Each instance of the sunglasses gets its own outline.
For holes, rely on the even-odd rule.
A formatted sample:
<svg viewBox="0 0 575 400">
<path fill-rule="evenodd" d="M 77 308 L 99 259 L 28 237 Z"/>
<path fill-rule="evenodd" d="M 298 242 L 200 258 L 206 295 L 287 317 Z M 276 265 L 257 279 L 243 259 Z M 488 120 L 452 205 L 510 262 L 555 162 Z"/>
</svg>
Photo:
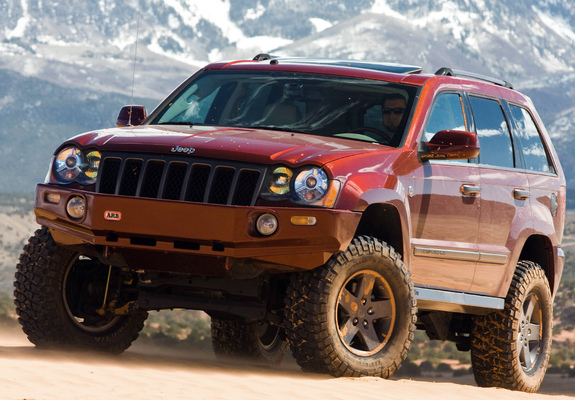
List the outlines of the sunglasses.
<svg viewBox="0 0 575 400">
<path fill-rule="evenodd" d="M 385 115 L 392 115 L 390 114 L 400 115 L 404 113 L 405 109 L 406 108 L 395 108 L 391 109 L 383 109 L 382 113 Z"/>
</svg>

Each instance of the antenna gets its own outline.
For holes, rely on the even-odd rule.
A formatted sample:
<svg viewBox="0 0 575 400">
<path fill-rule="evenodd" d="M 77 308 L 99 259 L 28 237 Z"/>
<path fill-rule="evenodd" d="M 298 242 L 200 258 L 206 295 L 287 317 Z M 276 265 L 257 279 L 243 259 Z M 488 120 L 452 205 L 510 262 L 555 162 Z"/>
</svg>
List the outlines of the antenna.
<svg viewBox="0 0 575 400">
<path fill-rule="evenodd" d="M 128 122 L 128 126 L 132 126 L 131 120 L 132 118 L 132 113 L 133 101 L 135 81 L 136 68 L 137 52 L 138 48 L 139 32 L 140 18 L 140 14 L 141 8 L 140 1 L 138 0 L 137 24 L 136 35 L 133 66 L 133 71 L 131 91 L 130 104 L 130 109 Z"/>
</svg>

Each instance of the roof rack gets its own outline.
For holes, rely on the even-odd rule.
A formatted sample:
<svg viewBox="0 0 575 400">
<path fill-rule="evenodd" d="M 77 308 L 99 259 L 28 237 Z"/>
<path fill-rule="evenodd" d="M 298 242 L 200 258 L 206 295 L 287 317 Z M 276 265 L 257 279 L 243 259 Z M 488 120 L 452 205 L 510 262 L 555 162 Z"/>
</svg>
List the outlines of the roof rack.
<svg viewBox="0 0 575 400">
<path fill-rule="evenodd" d="M 436 71 L 435 75 L 440 76 L 444 76 L 465 77 L 475 79 L 492 83 L 506 88 L 513 89 L 513 85 L 511 83 L 504 80 L 466 71 L 443 67 Z"/>
<path fill-rule="evenodd" d="M 297 64 L 327 65 L 348 67 L 395 73 L 416 74 L 421 73 L 422 68 L 418 66 L 390 63 L 350 60 L 323 58 L 289 57 L 282 57 L 263 53 L 256 55 L 253 59 L 253 61 L 269 61 L 273 64 L 278 64 L 281 62 Z"/>
</svg>

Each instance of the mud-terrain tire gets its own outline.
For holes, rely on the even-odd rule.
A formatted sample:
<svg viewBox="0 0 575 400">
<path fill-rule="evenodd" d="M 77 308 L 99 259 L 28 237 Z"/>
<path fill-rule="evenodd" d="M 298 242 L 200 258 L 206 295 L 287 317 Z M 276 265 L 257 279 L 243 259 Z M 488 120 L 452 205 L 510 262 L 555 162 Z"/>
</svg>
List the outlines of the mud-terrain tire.
<svg viewBox="0 0 575 400">
<path fill-rule="evenodd" d="M 212 318 L 211 323 L 211 329 L 212 345 L 215 355 L 219 358 L 240 358 L 261 361 L 271 365 L 277 365 L 281 363 L 287 351 L 288 347 L 284 329 L 261 321 L 229 320 Z"/>
<path fill-rule="evenodd" d="M 548 281 L 542 268 L 537 264 L 527 261 L 519 261 L 507 296 L 504 310 L 482 316 L 475 316 L 471 342 L 471 357 L 474 376 L 479 387 L 499 387 L 528 392 L 537 392 L 547 369 L 552 337 L 552 298 Z"/>
<path fill-rule="evenodd" d="M 80 318 L 77 311 L 83 306 L 83 299 L 102 304 L 104 297 L 103 290 L 92 290 L 97 283 L 105 288 L 109 268 L 56 244 L 47 228 L 42 227 L 30 238 L 21 255 L 15 276 L 14 291 L 16 310 L 24 332 L 30 341 L 39 348 L 101 351 L 117 354 L 126 350 L 138 336 L 147 317 L 147 312 L 138 312 L 124 316 L 103 317 L 95 313 L 85 314 Z M 103 275 L 104 283 L 101 279 L 91 280 Z"/>
<path fill-rule="evenodd" d="M 354 239 L 345 252 L 335 255 L 323 266 L 308 272 L 293 275 L 286 297 L 285 324 L 290 346 L 296 360 L 304 371 L 327 373 L 336 377 L 347 376 L 380 376 L 387 379 L 397 370 L 406 357 L 414 337 L 417 310 L 414 288 L 410 273 L 399 255 L 391 247 L 375 238 L 363 236 Z"/>
</svg>

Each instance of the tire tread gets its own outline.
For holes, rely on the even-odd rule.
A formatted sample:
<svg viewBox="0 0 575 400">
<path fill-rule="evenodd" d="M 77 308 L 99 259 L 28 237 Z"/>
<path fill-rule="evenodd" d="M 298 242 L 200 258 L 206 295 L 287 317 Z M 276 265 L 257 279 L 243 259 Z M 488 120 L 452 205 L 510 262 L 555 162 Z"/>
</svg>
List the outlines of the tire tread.
<svg viewBox="0 0 575 400">
<path fill-rule="evenodd" d="M 517 326 L 522 304 L 522 297 L 528 290 L 531 283 L 539 280 L 545 283 L 548 298 L 551 298 L 548 282 L 545 273 L 539 265 L 529 261 L 519 261 L 505 303 L 504 309 L 494 313 L 475 317 L 472 335 L 471 350 L 473 372 L 477 385 L 483 387 L 499 387 L 528 392 L 533 392 L 537 391 L 543 379 L 549 356 L 549 345 L 541 343 L 546 354 L 542 354 L 541 367 L 543 371 L 534 383 L 524 379 L 516 345 L 518 330 Z"/>
<path fill-rule="evenodd" d="M 113 353 L 120 353 L 127 349 L 138 336 L 147 318 L 147 313 L 139 312 L 124 317 L 124 322 L 118 330 L 98 339 L 92 341 L 93 346 L 88 345 L 85 341 L 80 341 L 74 330 L 62 316 L 61 303 L 58 290 L 61 286 L 56 266 L 65 265 L 75 255 L 72 251 L 57 245 L 46 227 L 40 227 L 24 247 L 16 269 L 14 285 L 14 302 L 19 323 L 30 341 L 39 348 L 69 348 L 102 351 Z"/>
<path fill-rule="evenodd" d="M 417 310 L 415 298 L 415 292 L 410 273 L 398 254 L 387 244 L 371 237 L 362 236 L 354 239 L 345 252 L 333 256 L 326 265 L 308 272 L 293 275 L 287 293 L 285 314 L 287 335 L 293 355 L 303 371 L 326 373 L 338 377 L 355 377 L 365 375 L 375 375 L 388 378 L 397 370 L 406 357 L 414 337 Z M 327 327 L 327 312 L 325 299 L 329 296 L 335 277 L 342 272 L 346 264 L 363 255 L 372 255 L 376 253 L 391 260 L 402 278 L 403 282 L 408 289 L 411 301 L 409 318 L 408 337 L 403 347 L 388 367 L 376 373 L 363 373 L 352 368 L 342 359 L 330 343 Z"/>
</svg>

